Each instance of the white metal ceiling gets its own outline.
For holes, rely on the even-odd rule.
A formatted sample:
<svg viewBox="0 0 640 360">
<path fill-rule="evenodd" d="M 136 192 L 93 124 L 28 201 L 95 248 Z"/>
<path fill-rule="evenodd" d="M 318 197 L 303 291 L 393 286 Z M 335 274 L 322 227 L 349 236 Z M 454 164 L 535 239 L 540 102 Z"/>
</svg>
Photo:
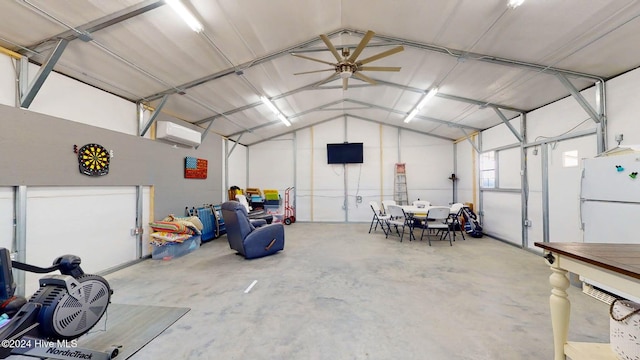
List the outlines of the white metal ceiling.
<svg viewBox="0 0 640 360">
<path fill-rule="evenodd" d="M 507 7 L 507 0 L 466 1 L 462 0 L 322 0 L 243 0 L 182 0 L 204 24 L 204 33 L 195 33 L 161 0 L 56 0 L 0 1 L 0 45 L 42 63 L 61 36 L 71 40 L 53 69 L 133 101 L 157 107 L 164 95 L 168 96 L 162 112 L 231 138 L 247 145 L 320 122 L 344 116 L 396 126 L 451 139 L 501 123 L 501 118 L 488 103 L 498 105 L 507 119 L 569 95 L 569 90 L 548 70 L 561 69 L 577 89 L 590 88 L 599 77 L 606 79 L 640 66 L 640 2 L 629 0 L 528 0 L 515 10 Z M 326 33 L 334 45 L 354 48 L 368 29 L 377 33 L 358 58 L 364 58 L 402 44 L 406 50 L 366 65 L 403 67 L 400 72 L 364 72 L 379 82 L 375 86 L 351 77 L 348 90 L 344 91 L 340 79 L 317 86 L 313 85 L 331 75 L 331 71 L 300 75 L 294 73 L 331 68 L 324 64 L 290 56 L 297 53 L 331 62 L 336 61 L 318 36 Z M 440 94 L 429 102 L 411 123 L 405 124 L 403 119 L 431 87 L 439 86 Z M 260 100 L 260 96 L 268 97 L 294 125 L 285 127 Z M 92 41 L 76 40 L 77 34 L 85 31 Z"/>
</svg>

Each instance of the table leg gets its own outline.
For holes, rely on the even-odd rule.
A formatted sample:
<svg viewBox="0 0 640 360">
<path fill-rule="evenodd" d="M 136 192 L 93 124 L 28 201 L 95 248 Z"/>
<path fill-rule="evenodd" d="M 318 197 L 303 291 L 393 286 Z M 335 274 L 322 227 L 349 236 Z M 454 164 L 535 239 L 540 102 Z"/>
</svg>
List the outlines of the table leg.
<svg viewBox="0 0 640 360">
<path fill-rule="evenodd" d="M 570 284 L 566 270 L 551 266 L 552 273 L 549 278 L 552 289 L 550 299 L 550 307 L 554 340 L 554 360 L 565 360 L 564 347 L 567 341 L 567 337 L 570 317 L 570 302 L 566 291 Z"/>
</svg>

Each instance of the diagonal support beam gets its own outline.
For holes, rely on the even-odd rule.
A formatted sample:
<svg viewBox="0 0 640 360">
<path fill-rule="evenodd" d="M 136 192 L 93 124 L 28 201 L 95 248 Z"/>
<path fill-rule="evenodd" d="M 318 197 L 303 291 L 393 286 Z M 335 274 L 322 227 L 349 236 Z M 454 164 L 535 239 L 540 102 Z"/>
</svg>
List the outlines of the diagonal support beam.
<svg viewBox="0 0 640 360">
<path fill-rule="evenodd" d="M 556 76 L 571 94 L 578 103 L 587 113 L 594 121 L 596 123 L 601 123 L 601 117 L 593 108 L 582 95 L 569 80 L 565 75 L 560 73 L 556 73 Z"/>
<path fill-rule="evenodd" d="M 524 140 L 522 136 L 518 131 L 519 130 L 515 129 L 508 119 L 505 116 L 497 107 L 492 107 L 496 113 L 513 134 L 518 140 L 521 144 Z"/>
<path fill-rule="evenodd" d="M 216 119 L 212 119 L 208 125 L 205 130 L 201 135 L 201 144 L 205 142 L 204 141 L 208 134 L 215 120 Z M 198 149 L 200 145 L 198 145 L 194 148 L 197 149 Z"/>
<path fill-rule="evenodd" d="M 166 103 L 169 96 L 170 95 L 165 95 L 161 100 L 159 104 L 158 104 L 150 117 L 148 121 L 144 126 L 140 133 L 140 137 L 144 136 L 150 127 L 155 121 L 157 117 Z"/>
<path fill-rule="evenodd" d="M 471 138 L 464 129 L 461 128 L 460 130 L 462 131 L 465 136 L 465 137 L 478 154 L 482 153 L 481 152 L 479 148 L 471 139 Z"/>
<path fill-rule="evenodd" d="M 47 78 L 62 55 L 68 44 L 68 40 L 60 39 L 57 44 L 40 68 L 33 82 L 25 93 L 21 97 L 21 107 L 28 108 L 41 88 Z"/>
<path fill-rule="evenodd" d="M 227 154 L 227 157 L 228 159 L 233 152 L 236 147 L 239 143 L 242 137 L 245 133 L 246 132 L 244 132 L 239 135 L 238 139 L 235 140 L 234 144 Z"/>
</svg>

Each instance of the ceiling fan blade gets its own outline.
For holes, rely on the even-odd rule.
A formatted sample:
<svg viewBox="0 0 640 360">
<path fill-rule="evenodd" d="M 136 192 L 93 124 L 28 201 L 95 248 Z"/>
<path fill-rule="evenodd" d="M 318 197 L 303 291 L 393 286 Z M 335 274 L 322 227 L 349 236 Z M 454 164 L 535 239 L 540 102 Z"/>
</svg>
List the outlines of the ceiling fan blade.
<svg viewBox="0 0 640 360">
<path fill-rule="evenodd" d="M 322 85 L 331 81 L 340 76 L 339 75 L 337 72 L 331 75 L 327 78 L 314 84 L 314 88 L 315 87 Z"/>
<path fill-rule="evenodd" d="M 369 83 L 373 85 L 376 85 L 377 83 L 376 81 L 369 77 L 362 74 L 358 72 L 354 73 L 353 72 L 353 76 L 359 79 Z"/>
<path fill-rule="evenodd" d="M 404 47 L 401 45 L 396 47 L 380 53 L 372 56 L 370 57 L 357 62 L 357 65 L 361 65 L 380 59 L 391 55 L 400 52 L 404 50 Z"/>
<path fill-rule="evenodd" d="M 322 34 L 320 37 L 332 53 L 338 62 L 342 61 L 342 59 L 340 55 L 335 47 L 326 35 Z"/>
<path fill-rule="evenodd" d="M 342 81 L 343 79 L 342 83 L 343 81 L 343 90 L 347 90 L 348 88 L 348 78 L 343 78 Z"/>
<path fill-rule="evenodd" d="M 373 31 L 369 30 L 365 35 L 354 51 L 348 59 L 349 62 L 354 62 L 366 46 L 371 39 L 375 34 Z"/>
<path fill-rule="evenodd" d="M 297 75 L 313 73 L 329 71 L 335 71 L 335 69 L 326 69 L 322 70 L 319 70 L 303 72 L 295 73 L 292 75 Z"/>
<path fill-rule="evenodd" d="M 314 58 L 303 55 L 293 53 L 290 55 L 301 58 L 318 62 L 326 64 L 333 66 L 337 66 L 337 64 L 331 63 L 330 62 Z"/>
<path fill-rule="evenodd" d="M 399 72 L 401 69 L 401 67 L 383 67 L 367 66 L 363 66 L 358 68 L 359 71 L 386 71 Z"/>
</svg>

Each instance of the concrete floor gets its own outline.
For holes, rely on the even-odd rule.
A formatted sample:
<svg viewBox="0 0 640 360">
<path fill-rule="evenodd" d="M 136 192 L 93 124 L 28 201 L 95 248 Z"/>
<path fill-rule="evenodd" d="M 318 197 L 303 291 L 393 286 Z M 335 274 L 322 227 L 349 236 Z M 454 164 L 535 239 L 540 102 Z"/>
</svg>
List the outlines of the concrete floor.
<svg viewBox="0 0 640 360">
<path fill-rule="evenodd" d="M 552 359 L 552 336 L 548 302 L 550 287 L 548 283 L 549 270 L 540 256 L 489 238 L 457 240 L 451 248 L 447 242 L 434 242 L 430 248 L 426 241 L 400 242 L 398 237 L 385 238 L 383 232 L 368 234 L 369 224 L 296 223 L 286 227 L 285 250 L 273 256 L 252 260 L 245 260 L 230 250 L 225 237 L 206 243 L 195 252 L 170 261 L 148 260 L 106 276 L 115 291 L 112 299 L 114 303 L 188 307 L 192 310 L 130 359 L 475 359 Z M 572 304 L 572 321 L 568 338 L 577 341 L 608 342 L 609 317 L 607 305 L 581 293 L 580 289 L 571 286 L 569 293 Z M 258 281 L 249 293 L 244 292 L 254 280 Z"/>
</svg>

